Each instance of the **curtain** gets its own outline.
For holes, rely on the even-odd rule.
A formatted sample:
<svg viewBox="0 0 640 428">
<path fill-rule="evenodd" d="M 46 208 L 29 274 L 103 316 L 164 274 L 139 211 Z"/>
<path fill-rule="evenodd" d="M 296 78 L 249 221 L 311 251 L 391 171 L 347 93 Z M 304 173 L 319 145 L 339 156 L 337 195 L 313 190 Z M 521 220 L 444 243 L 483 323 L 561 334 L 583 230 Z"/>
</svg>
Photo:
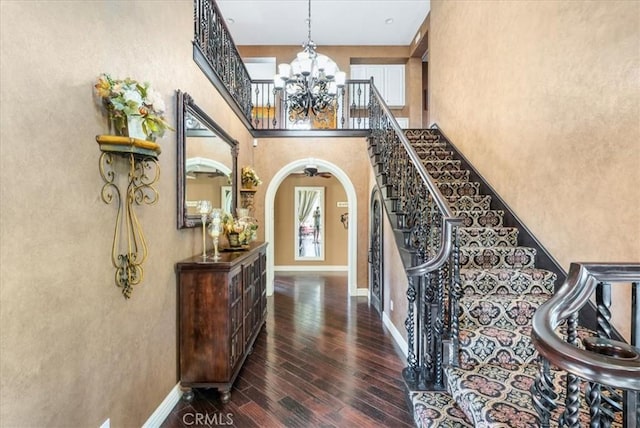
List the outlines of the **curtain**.
<svg viewBox="0 0 640 428">
<path fill-rule="evenodd" d="M 308 190 L 306 191 L 298 191 L 298 212 L 297 212 L 299 223 L 300 224 L 309 216 L 313 208 L 318 197 L 318 192 L 314 190 Z"/>
</svg>

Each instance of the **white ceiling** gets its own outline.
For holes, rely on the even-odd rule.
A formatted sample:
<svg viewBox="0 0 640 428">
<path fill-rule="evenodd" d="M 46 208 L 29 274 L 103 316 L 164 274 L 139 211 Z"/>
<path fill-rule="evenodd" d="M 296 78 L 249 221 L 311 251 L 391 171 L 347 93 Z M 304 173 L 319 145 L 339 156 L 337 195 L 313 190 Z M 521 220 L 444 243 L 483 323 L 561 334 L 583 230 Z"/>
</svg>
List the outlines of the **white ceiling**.
<svg viewBox="0 0 640 428">
<path fill-rule="evenodd" d="M 430 0 L 311 0 L 311 38 L 319 47 L 330 45 L 409 45 L 430 10 Z M 308 0 L 216 0 L 218 5 L 230 31 L 236 45 L 301 45 L 307 38 Z M 394 21 L 389 24 L 384 22 L 390 18 Z"/>
</svg>

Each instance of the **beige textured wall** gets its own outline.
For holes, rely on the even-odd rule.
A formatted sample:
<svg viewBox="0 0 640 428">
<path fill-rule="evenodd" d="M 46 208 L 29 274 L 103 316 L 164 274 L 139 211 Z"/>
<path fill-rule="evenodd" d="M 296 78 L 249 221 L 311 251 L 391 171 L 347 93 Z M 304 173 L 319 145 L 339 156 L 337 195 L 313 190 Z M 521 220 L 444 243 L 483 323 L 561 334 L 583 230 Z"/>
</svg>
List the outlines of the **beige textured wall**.
<svg viewBox="0 0 640 428">
<path fill-rule="evenodd" d="M 126 302 L 116 287 L 110 253 L 116 208 L 101 201 L 100 192 L 103 183 L 98 171 L 99 150 L 94 135 L 108 131 L 106 121 L 92 96 L 92 86 L 99 73 L 109 71 L 116 77 L 129 76 L 151 82 L 167 102 L 169 122 L 175 124 L 175 88 L 186 90 L 228 133 L 242 142 L 242 156 L 251 139 L 192 60 L 192 3 L 188 1 L 54 1 L 4 1 L 0 2 L 1 43 L 0 168 L 0 357 L 0 422 L 3 427 L 96 427 L 109 417 L 113 427 L 140 427 L 176 384 L 176 301 L 174 263 L 201 251 L 198 230 L 176 230 L 176 138 L 171 132 L 161 140 L 159 203 L 137 209 L 150 248 L 143 282 Z"/>
<path fill-rule="evenodd" d="M 566 270 L 572 261 L 640 261 L 640 256 L 640 147 L 640 1 L 516 1 L 449 1 L 433 0 L 430 21 L 430 115 L 503 197 Z"/>
<path fill-rule="evenodd" d="M 274 231 L 275 240 L 272 244 L 278 250 L 274 252 L 274 266 L 310 265 L 347 266 L 348 231 L 344 228 L 340 220 L 340 213 L 346 212 L 347 208 L 339 208 L 335 205 L 340 201 L 347 201 L 346 193 L 342 185 L 335 177 L 325 178 L 318 176 L 314 177 L 296 176 L 289 175 L 280 185 L 275 198 L 274 209 L 275 226 Z M 324 187 L 324 217 L 322 225 L 324 229 L 324 261 L 309 260 L 301 261 L 295 261 L 295 232 L 294 228 L 295 220 L 295 197 L 294 193 L 297 186 L 310 187 Z"/>
<path fill-rule="evenodd" d="M 259 186 L 255 196 L 255 216 L 259 219 L 264 219 L 266 185 L 283 167 L 292 162 L 302 159 L 312 158 L 332 163 L 342 170 L 351 180 L 356 192 L 357 200 L 357 219 L 354 219 L 358 229 L 358 236 L 362 238 L 357 241 L 357 286 L 363 288 L 367 288 L 367 260 L 368 242 L 366 238 L 368 227 L 369 198 L 368 175 L 371 168 L 366 149 L 366 140 L 362 138 L 314 138 L 259 138 L 257 147 L 249 149 L 246 161 L 255 167 L 256 172 L 265 184 Z M 264 239 L 264 228 L 259 228 L 259 239 Z M 278 247 L 274 247 L 274 251 L 279 251 Z"/>
</svg>

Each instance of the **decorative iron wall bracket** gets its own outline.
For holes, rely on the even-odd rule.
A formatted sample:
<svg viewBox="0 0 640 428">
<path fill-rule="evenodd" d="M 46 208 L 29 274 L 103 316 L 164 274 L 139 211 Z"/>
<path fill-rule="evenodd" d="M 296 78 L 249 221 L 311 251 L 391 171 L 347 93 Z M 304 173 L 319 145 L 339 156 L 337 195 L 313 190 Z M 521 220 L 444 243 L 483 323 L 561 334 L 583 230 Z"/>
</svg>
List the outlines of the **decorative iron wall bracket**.
<svg viewBox="0 0 640 428">
<path fill-rule="evenodd" d="M 125 298 L 130 298 L 134 286 L 140 284 L 144 275 L 143 264 L 148 254 L 148 250 L 142 227 L 134 210 L 134 205 L 146 204 L 152 205 L 157 202 L 159 195 L 153 184 L 159 180 L 160 168 L 157 160 L 160 153 L 160 147 L 156 143 L 127 137 L 107 135 L 98 135 L 96 139 L 102 152 L 99 161 L 99 172 L 105 183 L 101 191 L 101 198 L 107 204 L 111 204 L 116 198 L 117 202 L 117 213 L 112 246 L 112 263 L 115 269 L 115 281 L 117 286 L 121 288 Z M 126 198 L 123 204 L 121 187 L 118 182 L 116 158 L 128 163 L 128 172 L 126 188 Z"/>
</svg>

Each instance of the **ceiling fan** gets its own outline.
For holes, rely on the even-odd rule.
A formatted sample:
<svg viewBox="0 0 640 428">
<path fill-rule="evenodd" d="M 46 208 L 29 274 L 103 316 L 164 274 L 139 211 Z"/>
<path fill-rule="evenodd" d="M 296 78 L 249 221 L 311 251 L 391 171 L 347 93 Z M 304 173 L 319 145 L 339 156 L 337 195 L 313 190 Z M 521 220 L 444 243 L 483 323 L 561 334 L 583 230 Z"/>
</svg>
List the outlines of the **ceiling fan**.
<svg viewBox="0 0 640 428">
<path fill-rule="evenodd" d="M 313 177 L 331 178 L 332 176 L 333 175 L 329 172 L 319 172 L 317 166 L 313 165 L 309 164 L 311 165 L 306 165 L 302 173 L 294 173 L 290 175 L 302 176 Z"/>
</svg>

